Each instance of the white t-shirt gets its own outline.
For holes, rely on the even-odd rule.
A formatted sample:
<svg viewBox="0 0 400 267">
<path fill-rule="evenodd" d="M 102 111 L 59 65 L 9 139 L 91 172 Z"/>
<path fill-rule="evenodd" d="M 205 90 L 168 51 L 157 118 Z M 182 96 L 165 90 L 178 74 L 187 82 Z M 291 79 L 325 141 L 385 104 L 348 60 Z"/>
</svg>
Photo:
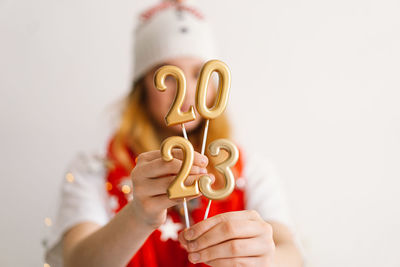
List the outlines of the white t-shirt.
<svg viewBox="0 0 400 267">
<path fill-rule="evenodd" d="M 114 216 L 113 210 L 117 200 L 107 193 L 105 184 L 106 180 L 106 170 L 101 157 L 85 155 L 82 154 L 76 157 L 70 164 L 66 176 L 61 185 L 61 198 L 57 209 L 57 213 L 54 224 L 51 228 L 47 241 L 47 248 L 45 258 L 46 262 L 53 267 L 58 267 L 62 266 L 62 237 L 65 232 L 74 226 L 82 222 L 93 222 L 103 226 Z M 293 226 L 289 215 L 285 197 L 282 190 L 281 182 L 272 163 L 264 157 L 259 155 L 245 155 L 244 160 L 243 177 L 236 178 L 236 186 L 245 191 L 245 207 L 249 210 L 256 210 L 265 221 L 273 221 L 283 223 L 293 230 Z"/>
</svg>

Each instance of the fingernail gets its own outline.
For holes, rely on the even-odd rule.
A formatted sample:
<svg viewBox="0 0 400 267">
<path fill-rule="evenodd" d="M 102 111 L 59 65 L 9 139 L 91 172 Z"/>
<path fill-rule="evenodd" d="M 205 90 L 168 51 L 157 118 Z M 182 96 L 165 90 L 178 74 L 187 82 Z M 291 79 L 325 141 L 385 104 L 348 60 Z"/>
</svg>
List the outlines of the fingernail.
<svg viewBox="0 0 400 267">
<path fill-rule="evenodd" d="M 194 240 L 193 242 L 189 242 L 188 246 L 189 250 L 195 250 L 197 246 L 197 244 Z"/>
<path fill-rule="evenodd" d="M 192 262 L 196 262 L 200 260 L 200 254 L 198 253 L 193 253 L 189 254 L 189 260 Z"/>
<path fill-rule="evenodd" d="M 184 236 L 186 240 L 190 240 L 194 235 L 194 231 L 191 229 L 187 230 L 184 234 Z"/>
</svg>

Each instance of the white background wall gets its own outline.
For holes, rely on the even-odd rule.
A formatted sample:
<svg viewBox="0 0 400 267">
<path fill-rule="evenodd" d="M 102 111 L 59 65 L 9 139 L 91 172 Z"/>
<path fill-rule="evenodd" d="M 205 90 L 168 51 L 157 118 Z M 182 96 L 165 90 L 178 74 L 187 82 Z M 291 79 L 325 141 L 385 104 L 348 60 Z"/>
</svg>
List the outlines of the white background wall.
<svg viewBox="0 0 400 267">
<path fill-rule="evenodd" d="M 311 0 L 253 1 L 198 1 L 214 26 L 219 43 L 223 45 L 222 58 L 230 66 L 233 77 L 230 111 L 240 139 L 250 150 L 261 150 L 275 161 L 284 180 L 295 220 L 309 260 L 308 266 L 334 267 L 341 266 L 400 266 L 399 249 L 400 229 L 400 167 L 400 92 L 400 2 L 396 0 L 343 0 L 329 1 Z M 43 219 L 50 215 L 67 162 L 79 151 L 102 151 L 114 120 L 111 105 L 129 91 L 131 67 L 131 36 L 137 13 L 154 1 L 102 0 L 56 1 L 0 0 L 0 226 L 0 266 L 41 266 L 43 250 L 40 243 L 45 230 Z"/>
</svg>

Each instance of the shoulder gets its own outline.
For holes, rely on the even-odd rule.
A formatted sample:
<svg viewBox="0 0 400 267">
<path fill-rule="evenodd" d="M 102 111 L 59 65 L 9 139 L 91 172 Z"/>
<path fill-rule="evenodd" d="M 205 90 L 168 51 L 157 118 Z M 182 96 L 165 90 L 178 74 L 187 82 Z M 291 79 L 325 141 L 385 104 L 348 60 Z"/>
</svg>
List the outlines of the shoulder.
<svg viewBox="0 0 400 267">
<path fill-rule="evenodd" d="M 61 198 L 60 209 L 66 208 L 68 211 L 72 211 L 71 207 L 75 213 L 80 213 L 91 214 L 91 212 L 98 214 L 106 208 L 107 201 L 106 180 L 107 172 L 106 159 L 103 155 L 94 153 L 79 153 L 73 157 L 67 166 L 67 169 L 61 187 Z M 69 213 L 65 215 L 73 215 Z"/>
<path fill-rule="evenodd" d="M 246 209 L 252 209 L 257 210 L 264 219 L 268 221 L 276 221 L 291 226 L 291 217 L 290 219 L 287 203 L 286 196 L 283 183 L 280 178 L 275 163 L 268 157 L 260 153 L 253 153 L 251 154 L 246 154 L 244 161 L 243 175 L 245 182 Z"/>
<path fill-rule="evenodd" d="M 106 166 L 105 157 L 100 154 L 92 153 L 78 153 L 72 158 L 68 164 L 64 175 L 62 179 L 60 191 L 59 200 L 56 206 L 55 222 L 46 236 L 47 243 L 46 256 L 46 260 L 52 266 L 60 266 L 62 257 L 62 238 L 64 233 L 76 225 L 83 222 L 92 222 L 102 226 L 107 223 L 111 217 L 111 213 L 109 207 L 109 198 L 107 194 L 105 183 L 107 170 Z"/>
<path fill-rule="evenodd" d="M 84 153 L 82 152 L 75 155 L 70 161 L 67 165 L 65 173 L 64 178 L 61 185 L 62 192 L 64 193 L 68 192 L 72 194 L 76 194 L 80 193 L 80 190 L 88 190 L 92 191 L 95 189 L 105 188 L 105 179 L 107 171 L 106 164 L 106 159 L 103 155 L 99 154 L 91 153 Z"/>
<path fill-rule="evenodd" d="M 75 155 L 70 161 L 67 166 L 67 172 L 83 175 L 95 175 L 104 174 L 106 170 L 106 165 L 107 161 L 105 155 L 100 154 L 96 153 L 90 153 L 80 152 Z"/>
<path fill-rule="evenodd" d="M 243 156 L 243 171 L 242 176 L 246 178 L 247 182 L 251 184 L 263 182 L 262 183 L 275 181 L 276 182 L 279 180 L 278 173 L 275 162 L 272 159 L 261 153 L 253 153 L 245 152 Z"/>
</svg>

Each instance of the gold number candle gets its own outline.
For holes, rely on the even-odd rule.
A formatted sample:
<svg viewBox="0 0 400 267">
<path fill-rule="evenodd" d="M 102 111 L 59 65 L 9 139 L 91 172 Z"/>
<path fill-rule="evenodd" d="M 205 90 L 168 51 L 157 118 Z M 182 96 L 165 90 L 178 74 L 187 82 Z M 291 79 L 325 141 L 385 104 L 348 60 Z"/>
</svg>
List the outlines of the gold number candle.
<svg viewBox="0 0 400 267">
<path fill-rule="evenodd" d="M 181 148 L 184 154 L 183 164 L 176 178 L 171 184 L 168 189 L 168 194 L 169 198 L 183 198 L 185 212 L 186 226 L 189 227 L 189 223 L 186 202 L 186 197 L 198 195 L 200 190 L 204 195 L 210 199 L 205 216 L 206 220 L 212 199 L 219 199 L 227 197 L 234 190 L 234 177 L 230 168 L 235 164 L 238 158 L 238 151 L 235 145 L 229 141 L 224 139 L 220 139 L 215 141 L 210 144 L 209 148 L 211 155 L 215 156 L 219 154 L 221 148 L 229 152 L 229 157 L 223 162 L 214 167 L 225 176 L 225 187 L 219 190 L 213 190 L 211 186 L 211 179 L 207 176 L 203 176 L 191 186 L 185 186 L 184 181 L 188 177 L 193 161 L 194 151 L 192 146 L 188 140 L 184 124 L 195 119 L 194 107 L 191 105 L 188 112 L 182 112 L 181 109 L 186 93 L 186 80 L 182 70 L 175 66 L 168 65 L 160 68 L 155 74 L 154 80 L 155 86 L 158 90 L 162 91 L 166 90 L 165 80 L 168 75 L 173 76 L 177 82 L 177 88 L 175 97 L 170 109 L 165 118 L 167 126 L 181 124 L 183 133 L 186 139 L 179 137 L 171 137 L 167 139 L 162 143 L 161 150 L 162 156 L 164 160 L 169 161 L 173 159 L 171 152 L 173 148 Z M 200 115 L 206 119 L 206 123 L 203 135 L 203 141 L 200 153 L 204 155 L 205 147 L 209 123 L 209 120 L 214 119 L 221 115 L 226 109 L 229 94 L 231 79 L 229 68 L 223 62 L 216 60 L 212 60 L 205 63 L 201 69 L 196 91 L 196 108 Z M 214 71 L 218 73 L 219 81 L 217 95 L 213 106 L 209 108 L 207 105 L 207 90 L 209 82 Z"/>
<path fill-rule="evenodd" d="M 170 185 L 167 191 L 168 197 L 171 199 L 182 198 L 199 195 L 199 190 L 197 180 L 193 185 L 187 186 L 183 183 L 188 176 L 192 167 L 194 158 L 194 150 L 192 144 L 186 139 L 182 137 L 177 136 L 173 136 L 164 140 L 161 146 L 161 153 L 163 160 L 168 161 L 173 160 L 172 149 L 176 148 L 180 148 L 183 152 L 183 162 L 181 168 L 178 173 L 176 178 Z"/>
<path fill-rule="evenodd" d="M 170 65 L 166 65 L 158 69 L 155 74 L 154 80 L 155 86 L 158 90 L 162 91 L 166 90 L 165 80 L 168 75 L 172 76 L 176 79 L 177 83 L 176 95 L 169 111 L 165 117 L 166 125 L 170 126 L 178 124 L 182 124 L 190 121 L 195 120 L 195 113 L 192 105 L 187 112 L 182 112 L 181 109 L 186 93 L 186 79 L 182 70 L 175 66 Z"/>
<path fill-rule="evenodd" d="M 201 154 L 204 154 L 209 124 L 209 119 L 214 119 L 219 116 L 225 111 L 229 94 L 231 78 L 229 69 L 226 64 L 218 60 L 210 60 L 204 64 L 201 70 L 196 90 L 196 108 L 200 115 L 206 119 L 205 129 L 204 129 L 202 145 L 201 150 Z M 207 108 L 207 92 L 208 84 L 212 74 L 215 70 L 219 76 L 219 85 L 216 99 L 214 104 L 212 108 Z"/>
<path fill-rule="evenodd" d="M 219 139 L 214 141 L 210 144 L 208 148 L 211 156 L 218 156 L 222 148 L 229 153 L 228 158 L 224 161 L 215 166 L 216 169 L 221 173 L 222 173 L 225 179 L 225 186 L 218 190 L 213 190 L 211 187 L 211 178 L 206 175 L 201 176 L 199 180 L 199 187 L 202 194 L 208 198 L 213 200 L 225 198 L 231 194 L 234 189 L 235 183 L 234 176 L 231 169 L 236 163 L 239 156 L 239 152 L 236 146 L 230 141 L 226 139 Z"/>
<path fill-rule="evenodd" d="M 210 60 L 204 64 L 201 70 L 200 75 L 197 86 L 196 95 L 196 108 L 200 115 L 208 120 L 213 119 L 219 116 L 225 111 L 227 104 L 228 99 L 231 80 L 230 72 L 228 66 L 222 62 L 217 60 Z M 215 70 L 219 76 L 219 84 L 216 101 L 212 108 L 207 108 L 207 92 L 208 84 L 212 74 Z"/>
</svg>

